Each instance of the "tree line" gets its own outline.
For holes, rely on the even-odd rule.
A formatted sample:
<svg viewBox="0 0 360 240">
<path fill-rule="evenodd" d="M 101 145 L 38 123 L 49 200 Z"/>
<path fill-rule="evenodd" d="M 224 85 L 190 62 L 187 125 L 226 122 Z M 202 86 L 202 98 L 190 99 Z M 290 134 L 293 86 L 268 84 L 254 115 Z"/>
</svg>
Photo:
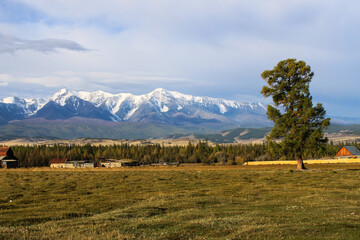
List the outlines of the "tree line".
<svg viewBox="0 0 360 240">
<path fill-rule="evenodd" d="M 131 159 L 137 161 L 142 164 L 158 163 L 162 162 L 177 163 L 228 164 L 230 165 L 241 164 L 247 161 L 260 160 L 295 159 L 295 156 L 290 153 L 286 156 L 280 156 L 273 155 L 268 151 L 265 143 L 261 144 L 242 144 L 226 145 L 218 144 L 214 146 L 205 141 L 200 141 L 196 144 L 189 143 L 185 146 L 166 146 L 158 144 L 148 145 L 133 145 L 127 144 L 103 146 L 85 145 L 61 145 L 57 144 L 52 146 L 43 145 L 31 146 L 13 146 L 12 149 L 15 155 L 18 159 L 19 166 L 24 167 L 49 166 L 49 161 L 53 158 L 67 158 L 70 160 L 88 160 L 91 162 L 97 162 L 101 159 Z M 344 144 L 334 144 L 331 142 L 316 152 L 305 152 L 305 159 L 311 159 L 334 156 L 336 153 Z M 360 143 L 344 143 L 350 145 L 356 145 L 359 149 Z"/>
</svg>

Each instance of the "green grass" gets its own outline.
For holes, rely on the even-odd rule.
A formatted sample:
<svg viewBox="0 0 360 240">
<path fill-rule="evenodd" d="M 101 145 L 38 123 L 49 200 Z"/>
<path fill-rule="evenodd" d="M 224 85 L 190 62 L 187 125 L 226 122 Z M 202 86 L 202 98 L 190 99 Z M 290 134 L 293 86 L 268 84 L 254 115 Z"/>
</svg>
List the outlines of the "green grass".
<svg viewBox="0 0 360 240">
<path fill-rule="evenodd" d="M 360 176 L 359 165 L 335 165 L 328 167 L 322 167 L 315 170 L 303 172 L 292 172 L 289 167 L 215 167 L 192 167 L 130 168 L 119 170 L 74 171 L 68 170 L 31 169 L 27 170 L 0 170 L 0 239 L 357 239 L 360 235 Z"/>
</svg>

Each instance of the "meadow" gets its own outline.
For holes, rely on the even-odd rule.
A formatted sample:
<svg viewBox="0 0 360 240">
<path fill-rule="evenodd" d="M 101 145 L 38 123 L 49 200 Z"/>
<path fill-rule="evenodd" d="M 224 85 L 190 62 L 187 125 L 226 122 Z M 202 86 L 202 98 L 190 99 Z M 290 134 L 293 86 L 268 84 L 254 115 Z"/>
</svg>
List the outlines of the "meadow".
<svg viewBox="0 0 360 240">
<path fill-rule="evenodd" d="M 360 164 L 324 164 L 322 165 L 310 165 L 311 170 L 302 172 L 293 171 L 295 166 L 213 166 L 187 165 L 176 167 L 139 167 L 115 169 L 75 169 L 55 170 L 47 168 L 11 169 L 0 169 L 0 239 L 359 239 L 360 233 Z"/>
</svg>

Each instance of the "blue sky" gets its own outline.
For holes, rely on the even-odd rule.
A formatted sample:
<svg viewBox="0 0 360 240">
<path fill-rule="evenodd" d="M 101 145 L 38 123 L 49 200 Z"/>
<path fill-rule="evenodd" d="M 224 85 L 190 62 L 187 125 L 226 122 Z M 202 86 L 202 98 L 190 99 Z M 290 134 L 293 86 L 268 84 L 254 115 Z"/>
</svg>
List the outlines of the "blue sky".
<svg viewBox="0 0 360 240">
<path fill-rule="evenodd" d="M 262 71 L 273 68 L 280 60 L 291 58 L 306 61 L 315 73 L 311 86 L 313 99 L 322 103 L 330 116 L 360 117 L 359 107 L 360 97 L 358 93 L 360 61 L 360 1 L 310 0 L 256 0 L 252 1 L 232 0 L 185 0 L 181 1 L 163 0 L 134 0 L 130 1 L 114 0 L 92 1 L 78 0 L 67 1 L 59 0 L 0 0 L 0 98 L 11 96 L 28 97 L 48 96 L 64 87 L 73 90 L 101 90 L 113 93 L 126 92 L 142 94 L 160 87 L 189 94 L 224 98 L 233 100 L 260 101 L 266 102 L 259 93 L 265 82 L 260 77 Z"/>
</svg>

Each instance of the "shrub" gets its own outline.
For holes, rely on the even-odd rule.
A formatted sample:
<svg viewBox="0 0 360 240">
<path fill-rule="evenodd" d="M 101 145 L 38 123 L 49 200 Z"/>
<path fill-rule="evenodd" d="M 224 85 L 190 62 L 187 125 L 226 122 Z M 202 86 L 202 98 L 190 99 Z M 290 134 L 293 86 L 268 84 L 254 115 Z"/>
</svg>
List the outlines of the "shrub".
<svg viewBox="0 0 360 240">
<path fill-rule="evenodd" d="M 236 165 L 236 163 L 233 159 L 229 159 L 227 162 L 228 165 Z"/>
<path fill-rule="evenodd" d="M 257 161 L 269 161 L 270 160 L 268 156 L 265 154 L 260 156 L 254 159 Z"/>
<path fill-rule="evenodd" d="M 216 163 L 217 162 L 218 162 L 223 165 L 224 163 L 225 165 L 226 160 L 226 156 L 224 152 L 220 151 L 221 152 L 216 152 L 214 155 Z"/>
<path fill-rule="evenodd" d="M 235 159 L 236 166 L 237 165 L 241 165 L 245 163 L 246 161 L 244 157 L 240 156 L 236 156 Z"/>
</svg>

